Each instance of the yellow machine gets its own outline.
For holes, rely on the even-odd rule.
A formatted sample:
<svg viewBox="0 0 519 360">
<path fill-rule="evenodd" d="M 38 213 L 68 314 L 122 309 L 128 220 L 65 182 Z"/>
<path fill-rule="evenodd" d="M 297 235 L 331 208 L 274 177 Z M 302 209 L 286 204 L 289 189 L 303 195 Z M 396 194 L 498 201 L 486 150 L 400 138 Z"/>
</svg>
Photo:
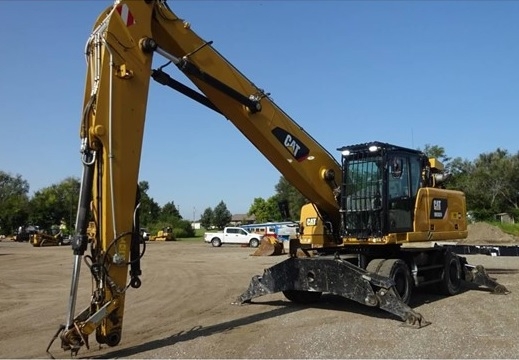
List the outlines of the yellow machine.
<svg viewBox="0 0 519 360">
<path fill-rule="evenodd" d="M 258 247 L 255 252 L 250 255 L 255 256 L 267 256 L 282 255 L 284 251 L 283 243 L 276 238 L 268 235 L 264 235 L 261 239 Z"/>
<path fill-rule="evenodd" d="M 149 240 L 152 241 L 172 241 L 176 240 L 171 228 L 170 227 L 166 227 L 156 233 L 158 234 L 153 236 L 152 237 L 151 235 Z"/>
<path fill-rule="evenodd" d="M 53 233 L 49 234 L 42 232 L 37 232 L 30 235 L 30 241 L 31 245 L 35 247 L 54 246 L 60 246 L 64 245 L 64 240 L 63 236 L 60 231 L 54 231 L 54 228 L 52 232 Z"/>
<path fill-rule="evenodd" d="M 323 292 L 334 293 L 370 306 L 376 306 L 398 316 L 407 324 L 419 327 L 426 324 L 422 317 L 407 305 L 413 287 L 435 284 L 445 293 L 454 294 L 460 291 L 461 280 L 471 280 L 498 290 L 506 290 L 469 266 L 465 260 L 440 247 L 413 247 L 414 243 L 466 237 L 465 201 L 462 193 L 439 188 L 437 184 L 443 176 L 421 152 L 378 142 L 341 147 L 341 164 L 274 103 L 267 93 L 257 87 L 212 47 L 212 43 L 200 38 L 191 28 L 190 24 L 173 13 L 164 0 L 118 0 L 98 17 L 86 47 L 88 66 L 80 131 L 83 174 L 75 236 L 72 242 L 74 258 L 70 296 L 66 322 L 57 332 L 63 349 L 75 355 L 93 333 L 98 343 L 116 346 L 121 340 L 126 289 L 140 287 L 142 243 L 140 236 L 138 177 L 150 77 L 161 84 L 172 88 L 227 118 L 311 203 L 303 209 L 303 230 L 299 244 L 297 239 L 292 240 L 288 258 L 252 279 L 248 289 L 238 298 L 237 303 L 249 302 L 257 296 L 280 291 L 291 301 L 306 303 L 317 300 Z M 92 272 L 93 288 L 90 305 L 76 316 L 76 304 L 82 259 Z M 164 69 L 171 64 L 189 78 L 201 92 L 196 91 L 173 79 Z M 167 63 L 152 70 L 153 54 L 161 55 Z M 91 219 L 96 229 L 87 231 Z"/>
<path fill-rule="evenodd" d="M 340 205 L 342 215 L 341 232 L 343 245 L 390 244 L 408 244 L 416 242 L 444 241 L 466 238 L 468 234 L 467 227 L 465 197 L 462 192 L 440 188 L 445 181 L 446 175 L 443 171 L 443 166 L 437 159 L 429 158 L 419 151 L 378 142 L 341 147 L 344 178 L 348 180 L 342 184 Z M 300 230 L 300 243 L 303 248 L 317 248 L 327 246 L 333 243 L 333 235 L 329 230 L 332 225 L 326 224 L 319 215 L 319 211 L 315 205 L 310 203 L 303 206 L 301 211 Z"/>
</svg>

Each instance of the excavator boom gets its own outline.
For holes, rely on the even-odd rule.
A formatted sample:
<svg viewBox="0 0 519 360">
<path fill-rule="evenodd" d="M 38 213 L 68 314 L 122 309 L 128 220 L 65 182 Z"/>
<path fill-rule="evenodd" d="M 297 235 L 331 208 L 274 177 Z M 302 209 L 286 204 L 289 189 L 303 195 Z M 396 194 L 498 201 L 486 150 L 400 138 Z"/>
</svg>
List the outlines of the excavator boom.
<svg viewBox="0 0 519 360">
<path fill-rule="evenodd" d="M 76 234 L 72 242 L 74 257 L 72 280 L 66 324 L 61 329 L 62 348 L 76 353 L 84 345 L 88 346 L 88 336 L 95 332 L 97 342 L 112 346 L 120 343 L 126 290 L 130 287 L 138 288 L 140 284 L 140 245 L 138 213 L 139 199 L 138 178 L 149 84 L 151 78 L 180 92 L 219 113 L 232 122 L 271 163 L 308 199 L 313 203 L 338 238 L 339 217 L 337 192 L 342 176 L 339 164 L 329 153 L 274 103 L 267 93 L 257 87 L 212 47 L 212 43 L 200 38 L 191 28 L 190 24 L 173 13 L 164 0 L 118 0 L 98 16 L 86 46 L 87 74 L 80 131 L 83 171 L 76 226 Z M 80 270 L 83 261 L 89 269 L 95 282 L 91 304 L 78 317 L 74 316 Z M 199 91 L 195 91 L 173 79 L 164 69 L 172 63 L 195 84 Z M 155 53 L 165 57 L 166 65 L 152 70 L 152 60 Z M 85 254 L 90 245 L 90 254 Z"/>
<path fill-rule="evenodd" d="M 159 2 L 155 4 L 155 10 L 152 23 L 151 43 L 144 50 L 153 50 L 167 58 L 195 84 L 202 92 L 203 103 L 226 117 L 282 174 L 292 184 L 308 199 L 312 202 L 334 222 L 338 224 L 338 202 L 333 192 L 340 184 L 341 176 L 340 166 L 334 158 L 299 125 L 278 107 L 264 90 L 257 87 L 212 47 L 212 42 L 204 40 L 191 30 L 189 23 L 179 18 L 168 9 L 165 3 Z M 160 68 L 152 71 L 152 77 L 159 82 L 174 88 L 175 81 Z"/>
</svg>

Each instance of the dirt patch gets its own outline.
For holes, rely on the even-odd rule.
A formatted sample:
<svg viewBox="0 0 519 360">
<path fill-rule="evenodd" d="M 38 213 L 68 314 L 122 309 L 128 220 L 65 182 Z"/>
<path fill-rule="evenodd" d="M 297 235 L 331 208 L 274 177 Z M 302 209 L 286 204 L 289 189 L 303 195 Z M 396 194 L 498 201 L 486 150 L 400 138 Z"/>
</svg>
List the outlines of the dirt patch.
<svg viewBox="0 0 519 360">
<path fill-rule="evenodd" d="M 470 264 L 483 264 L 504 285 L 512 292 L 508 295 L 491 295 L 488 291 L 471 289 L 468 285 L 460 295 L 446 297 L 431 293 L 415 291 L 412 307 L 433 324 L 418 330 L 402 326 L 399 319 L 383 311 L 330 295 L 324 295 L 320 303 L 304 306 L 291 303 L 280 293 L 259 297 L 251 304 L 239 306 L 231 304 L 248 286 L 252 276 L 262 274 L 264 269 L 284 260 L 284 256 L 250 256 L 254 249 L 223 245 L 219 249 L 203 243 L 177 241 L 173 242 L 149 242 L 143 260 L 142 288 L 129 289 L 126 300 L 123 339 L 117 347 L 98 346 L 94 336 L 90 336 L 90 349 L 82 348 L 78 358 L 175 359 L 242 359 L 252 358 L 267 359 L 418 358 L 469 359 L 517 358 L 519 343 L 516 335 L 519 331 L 519 281 L 517 257 L 466 256 Z M 0 321 L 0 359 L 48 358 L 45 350 L 52 336 L 65 320 L 71 283 L 73 256 L 69 246 L 36 248 L 27 243 L 1 241 L 0 246 Z M 76 314 L 87 306 L 91 295 L 90 276 L 87 266 L 82 267 Z M 57 358 L 70 358 L 70 353 L 62 351 L 58 339 L 50 349 Z"/>
<path fill-rule="evenodd" d="M 490 244 L 515 244 L 519 243 L 519 237 L 514 236 L 506 233 L 497 227 L 484 222 L 476 222 L 478 223 L 468 224 L 468 237 L 460 241 L 460 243 L 477 245 Z"/>
</svg>

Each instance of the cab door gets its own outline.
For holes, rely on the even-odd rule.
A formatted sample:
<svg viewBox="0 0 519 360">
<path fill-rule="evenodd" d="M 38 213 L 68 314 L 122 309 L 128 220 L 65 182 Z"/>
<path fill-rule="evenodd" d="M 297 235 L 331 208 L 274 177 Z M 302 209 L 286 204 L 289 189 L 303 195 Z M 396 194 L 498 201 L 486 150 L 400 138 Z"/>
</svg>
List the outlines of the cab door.
<svg viewBox="0 0 519 360">
<path fill-rule="evenodd" d="M 412 217 L 414 205 L 412 200 L 409 155 L 401 153 L 393 153 L 388 159 L 388 193 L 387 197 L 388 205 L 388 218 L 389 232 L 405 232 L 412 231 L 413 227 L 413 221 Z"/>
</svg>

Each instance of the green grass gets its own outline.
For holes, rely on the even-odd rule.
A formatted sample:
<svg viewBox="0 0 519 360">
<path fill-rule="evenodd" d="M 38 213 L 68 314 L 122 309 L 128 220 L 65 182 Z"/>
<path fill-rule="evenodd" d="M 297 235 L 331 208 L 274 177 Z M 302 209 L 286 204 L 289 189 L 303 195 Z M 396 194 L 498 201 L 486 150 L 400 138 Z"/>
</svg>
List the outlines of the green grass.
<svg viewBox="0 0 519 360">
<path fill-rule="evenodd" d="M 194 237 L 186 238 L 180 238 L 176 239 L 179 241 L 186 242 L 203 242 L 204 240 L 204 234 L 206 230 L 204 229 L 195 229 L 195 235 Z"/>
<path fill-rule="evenodd" d="M 519 236 L 519 224 L 513 224 L 497 222 L 498 221 L 494 222 L 490 222 L 490 224 L 495 226 L 499 228 L 506 233 L 509 234 L 516 236 Z"/>
</svg>

